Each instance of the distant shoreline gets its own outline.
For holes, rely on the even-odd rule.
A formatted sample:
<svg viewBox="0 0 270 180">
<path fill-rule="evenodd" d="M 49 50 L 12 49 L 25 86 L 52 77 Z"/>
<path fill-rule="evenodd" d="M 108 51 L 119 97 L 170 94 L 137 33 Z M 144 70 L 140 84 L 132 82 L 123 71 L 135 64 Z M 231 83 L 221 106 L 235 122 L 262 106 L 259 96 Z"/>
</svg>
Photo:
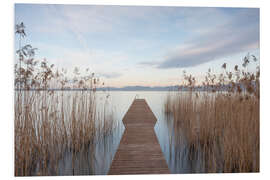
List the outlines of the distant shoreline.
<svg viewBox="0 0 270 180">
<path fill-rule="evenodd" d="M 84 89 L 86 88 L 58 88 L 40 89 L 21 89 L 21 91 L 190 91 L 190 89 L 189 87 L 181 86 L 158 86 L 154 87 L 142 86 L 127 86 L 125 87 L 120 88 L 114 87 L 104 87 L 92 89 L 88 88 Z M 198 86 L 192 88 L 192 91 L 198 91 L 196 92 L 203 91 L 210 91 L 213 89 L 215 89 L 215 86 Z M 230 85 L 224 85 L 221 87 L 219 87 L 219 91 L 228 91 Z M 20 91 L 20 89 L 15 89 L 15 91 Z M 241 88 L 244 90 L 245 88 L 242 86 Z"/>
<path fill-rule="evenodd" d="M 22 90 L 18 89 L 15 89 L 15 91 L 180 91 L 175 89 L 176 90 L 124 90 L 118 89 L 120 90 L 108 89 L 110 90 L 100 89 L 95 90 L 87 89 L 20 89 Z M 183 91 L 188 91 L 189 90 L 185 90 Z M 184 90 L 180 90 L 182 91 Z"/>
</svg>

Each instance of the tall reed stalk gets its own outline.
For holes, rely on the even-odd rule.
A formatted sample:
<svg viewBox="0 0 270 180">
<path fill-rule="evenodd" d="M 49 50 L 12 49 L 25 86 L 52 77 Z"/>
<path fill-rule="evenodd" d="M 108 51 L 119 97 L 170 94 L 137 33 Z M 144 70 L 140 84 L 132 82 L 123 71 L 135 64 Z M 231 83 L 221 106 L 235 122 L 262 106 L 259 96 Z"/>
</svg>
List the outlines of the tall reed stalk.
<svg viewBox="0 0 270 180">
<path fill-rule="evenodd" d="M 45 59 L 41 61 L 34 60 L 35 49 L 30 45 L 21 46 L 20 41 L 20 49 L 16 52 L 19 56 L 19 66 L 15 63 L 15 96 L 14 101 L 15 141 L 15 176 L 46 175 L 60 175 L 63 162 L 72 164 L 72 174 L 81 174 L 78 170 L 78 163 L 80 167 L 85 161 L 90 165 L 86 166 L 88 175 L 95 173 L 94 165 L 95 157 L 95 144 L 99 136 L 105 137 L 111 133 L 115 123 L 112 116 L 111 112 L 106 112 L 100 117 L 97 108 L 99 101 L 97 101 L 95 90 L 99 83 L 99 79 L 95 77 L 93 73 L 89 75 L 82 76 L 78 68 L 74 68 L 73 80 L 67 78 L 64 68 L 60 71 L 54 67 L 54 64 L 49 64 Z M 16 31 L 21 37 L 26 35 L 24 31 L 25 26 L 22 23 L 16 26 Z M 71 87 L 79 91 L 64 91 Z M 56 87 L 60 88 L 62 91 L 53 91 Z M 87 158 L 77 158 L 82 156 L 86 154 Z M 86 69 L 86 74 L 89 74 L 88 69 Z M 71 155 L 71 160 L 67 159 Z M 101 120 L 103 121 L 102 125 L 100 125 Z"/>
<path fill-rule="evenodd" d="M 202 160 L 201 166 L 202 172 L 259 172 L 259 160 L 260 138 L 259 106 L 260 102 L 259 89 L 259 67 L 255 73 L 243 71 L 239 74 L 240 70 L 235 65 L 235 73 L 229 72 L 225 73 L 229 76 L 224 76 L 219 83 L 215 83 L 215 78 L 212 82 L 211 77 L 217 77 L 209 73 L 207 77 L 209 81 L 204 82 L 205 91 L 197 91 L 198 87 L 194 85 L 195 79 L 191 76 L 184 76 L 188 82 L 187 88 L 190 90 L 186 92 L 180 92 L 168 95 L 165 105 L 165 113 L 173 115 L 174 129 L 177 145 L 184 145 L 181 136 L 184 136 L 187 143 L 186 145 L 188 150 L 190 162 L 194 161 L 200 156 Z M 244 58 L 243 68 L 250 62 L 250 56 Z M 226 64 L 222 66 L 226 70 Z"/>
</svg>

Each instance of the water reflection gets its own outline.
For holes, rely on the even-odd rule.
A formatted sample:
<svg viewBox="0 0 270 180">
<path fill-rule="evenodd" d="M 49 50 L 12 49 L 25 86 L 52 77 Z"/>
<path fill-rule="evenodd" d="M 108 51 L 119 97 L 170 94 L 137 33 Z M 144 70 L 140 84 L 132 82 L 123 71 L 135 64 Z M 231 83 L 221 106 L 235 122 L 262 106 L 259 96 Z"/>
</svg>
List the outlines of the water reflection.
<svg viewBox="0 0 270 180">
<path fill-rule="evenodd" d="M 169 92 L 141 92 L 133 92 L 129 91 L 117 92 L 96 92 L 94 97 L 96 101 L 87 101 L 88 98 L 93 96 L 87 96 L 87 92 L 79 92 L 65 91 L 63 92 L 56 92 L 49 96 L 44 96 L 43 92 L 28 92 L 24 95 L 30 95 L 33 93 L 32 99 L 34 100 L 32 106 L 20 109 L 27 111 L 32 120 L 30 124 L 32 128 L 36 130 L 33 134 L 38 134 L 44 138 L 41 140 L 38 139 L 42 137 L 34 137 L 39 140 L 34 142 L 40 147 L 38 154 L 31 153 L 33 158 L 29 173 L 32 175 L 90 175 L 95 174 L 104 175 L 108 173 L 111 163 L 119 145 L 124 129 L 122 119 L 136 96 L 140 98 L 144 98 L 147 102 L 157 119 L 155 130 L 157 137 L 164 155 L 171 173 L 199 173 L 210 172 L 213 163 L 215 167 L 215 172 L 223 172 L 224 166 L 222 156 L 224 148 L 219 144 L 207 149 L 206 146 L 200 146 L 199 139 L 194 139 L 193 144 L 188 144 L 185 135 L 188 135 L 187 130 L 181 128 L 180 124 L 173 124 L 180 121 L 174 121 L 173 114 L 165 113 L 165 103 Z M 95 108 L 97 118 L 92 118 L 92 112 L 87 112 L 94 106 L 90 102 L 95 102 Z M 73 130 L 71 121 L 75 112 L 75 118 L 79 122 Z M 218 158 L 205 162 L 214 152 Z M 18 114 L 16 122 L 25 122 Z M 24 100 L 29 96 L 22 96 L 22 100 L 20 104 L 24 104 Z M 19 145 L 16 153 L 24 151 Z M 43 107 L 44 102 L 48 101 L 47 105 L 47 109 Z M 86 133 L 81 135 L 82 130 L 88 132 Z M 24 127 L 19 125 L 24 124 L 18 123 L 18 127 Z M 184 91 L 180 96 L 185 96 Z M 20 136 L 16 136 L 18 139 L 23 138 Z M 45 135 L 37 132 L 44 132 Z M 32 149 L 37 150 L 36 146 Z M 50 126 L 51 123 L 56 126 Z M 51 135 L 47 137 L 46 133 Z M 23 128 L 15 128 L 19 130 Z M 24 147 L 28 147 L 27 143 Z M 256 156 L 254 157 L 256 163 Z M 73 136 L 76 136 L 73 140 Z"/>
<path fill-rule="evenodd" d="M 158 120 L 155 127 L 155 131 L 159 141 L 162 150 L 165 157 L 171 173 L 179 174 L 180 173 L 185 173 L 204 172 L 202 164 L 202 160 L 200 151 L 194 152 L 190 152 L 190 148 L 189 148 L 185 137 L 183 131 L 175 127 L 172 114 L 165 114 L 164 106 L 167 96 L 168 92 L 156 92 L 156 95 L 150 98 L 149 96 L 149 105 L 154 113 Z"/>
<path fill-rule="evenodd" d="M 63 157 L 65 157 L 60 161 L 59 166 L 58 175 L 104 175 L 108 173 L 113 157 L 116 151 L 120 141 L 123 132 L 123 128 L 117 128 L 112 134 L 106 135 L 102 137 L 95 139 L 94 143 L 89 145 L 88 147 L 76 153 L 72 153 L 71 151 L 66 151 Z"/>
<path fill-rule="evenodd" d="M 200 173 L 205 172 L 204 168 L 203 155 L 200 150 L 193 151 L 188 145 L 182 129 L 176 128 L 176 126 L 173 123 L 173 116 L 169 114 L 165 114 L 164 107 L 165 101 L 169 92 L 159 92 L 161 91 L 153 92 L 138 92 L 110 92 L 111 96 L 111 100 L 117 110 L 115 111 L 117 115 L 120 122 L 135 97 L 144 98 L 157 118 L 157 122 L 155 126 L 155 131 L 160 144 L 162 150 L 168 165 L 171 173 Z"/>
<path fill-rule="evenodd" d="M 95 96 L 97 104 L 96 110 L 97 112 L 98 120 L 95 124 L 96 128 L 96 134 L 93 141 L 86 146 L 82 147 L 79 151 L 75 152 L 71 149 L 67 149 L 59 160 L 55 169 L 53 162 L 50 165 L 51 172 L 48 174 L 55 175 L 90 175 L 94 174 L 99 175 L 104 175 L 108 173 L 110 166 L 119 144 L 124 131 L 124 127 L 122 120 L 124 116 L 135 97 L 144 98 L 147 102 L 157 119 L 157 122 L 155 126 L 155 131 L 162 150 L 168 165 L 171 173 L 181 173 L 204 172 L 201 150 L 195 151 L 191 151 L 185 139 L 183 131 L 177 128 L 173 123 L 173 116 L 169 114 L 165 114 L 164 107 L 168 92 L 140 92 L 129 92 L 131 91 L 119 92 L 96 92 Z M 65 108 L 66 112 L 69 112 L 72 104 L 72 96 L 77 92 L 63 92 L 66 99 Z M 105 133 L 101 130 L 106 126 L 105 122 L 110 124 L 108 126 L 112 127 L 109 131 Z M 106 116 L 112 114 L 113 116 L 109 118 L 111 121 L 105 121 Z M 67 121 L 70 118 L 66 117 Z"/>
</svg>

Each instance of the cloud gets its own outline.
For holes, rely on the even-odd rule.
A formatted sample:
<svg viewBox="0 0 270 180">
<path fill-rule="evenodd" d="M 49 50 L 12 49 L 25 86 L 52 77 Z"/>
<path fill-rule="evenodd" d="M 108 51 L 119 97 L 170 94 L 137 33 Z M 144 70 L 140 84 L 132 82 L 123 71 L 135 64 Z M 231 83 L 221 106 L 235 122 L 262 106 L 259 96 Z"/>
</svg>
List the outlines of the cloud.
<svg viewBox="0 0 270 180">
<path fill-rule="evenodd" d="M 93 72 L 101 76 L 109 78 L 114 78 L 118 77 L 122 75 L 125 67 L 124 63 L 126 59 L 130 59 L 128 55 L 124 53 L 115 51 L 111 52 L 98 49 L 93 49 L 90 51 L 86 51 L 78 49 L 72 49 L 60 46 L 54 45 L 49 45 L 45 43 L 36 43 L 36 45 L 39 49 L 36 58 L 41 59 L 45 57 L 49 63 L 53 63 L 58 68 L 63 68 L 67 70 L 69 76 L 73 76 L 73 71 L 75 67 L 79 68 L 81 73 L 86 73 L 85 71 L 88 67 L 91 72 Z M 51 56 L 44 56 L 49 52 Z"/>
<path fill-rule="evenodd" d="M 206 27 L 202 24 L 202 30 L 200 33 L 200 26 L 197 33 L 193 35 L 196 36 L 177 47 L 168 52 L 164 59 L 161 63 L 156 66 L 159 68 L 169 68 L 186 67 L 190 67 L 194 66 L 211 61 L 215 59 L 220 58 L 242 52 L 245 52 L 259 48 L 259 9 L 241 9 L 232 15 L 228 15 L 224 17 L 218 14 L 212 14 L 211 16 L 216 16 L 222 19 L 216 19 L 216 25 L 214 22 L 211 27 Z M 202 18 L 208 18 L 208 16 Z"/>
<path fill-rule="evenodd" d="M 152 66 L 154 67 L 159 64 L 155 61 L 142 61 L 144 62 L 140 62 L 139 65 L 145 66 L 144 65 L 148 66 Z"/>
<path fill-rule="evenodd" d="M 89 45 L 96 43 L 86 37 L 100 37 L 100 35 L 111 38 L 114 37 L 121 38 L 122 36 L 132 39 L 126 43 L 133 46 L 139 44 L 136 48 L 141 49 L 150 45 L 143 40 L 139 38 L 138 34 L 142 35 L 147 32 L 154 33 L 166 31 L 166 26 L 160 26 L 160 21 L 166 21 L 169 19 L 169 15 L 166 9 L 161 8 L 164 11 L 160 11 L 160 7 L 154 7 L 118 6 L 74 5 L 44 5 L 42 6 L 38 6 L 43 15 L 42 23 L 39 23 L 34 29 L 42 33 L 61 34 L 69 33 L 67 37 L 69 37 L 71 33 L 85 50 L 89 50 Z M 133 40 L 132 37 L 136 37 L 136 41 Z M 140 28 L 142 26 L 145 28 Z M 151 15 L 155 14 L 155 16 Z"/>
<path fill-rule="evenodd" d="M 104 73 L 99 73 L 97 74 L 106 78 L 111 78 L 109 79 L 113 78 L 117 78 L 123 75 L 121 73 L 113 72 L 108 72 Z"/>
<path fill-rule="evenodd" d="M 44 41 L 49 47 L 54 44 L 67 48 L 63 50 L 51 49 L 43 53 L 46 57 L 46 53 L 57 61 L 60 65 L 68 67 L 77 66 L 90 66 L 94 72 L 119 72 L 126 75 L 123 69 L 128 68 L 133 68 L 137 70 L 143 66 L 155 67 L 159 69 L 181 67 L 191 67 L 233 54 L 259 48 L 259 9 L 235 8 L 165 7 L 127 6 L 106 6 L 84 5 L 23 5 L 35 10 L 36 14 L 22 9 L 16 9 L 16 14 L 20 11 L 23 15 L 26 12 L 30 13 L 29 23 L 36 18 L 34 27 L 40 37 L 39 41 Z M 139 64 L 138 60 L 146 60 Z M 116 75 L 112 74 L 107 77 L 112 77 Z"/>
<path fill-rule="evenodd" d="M 73 31 L 80 33 L 99 32 L 123 31 L 127 31 L 135 27 L 137 25 L 133 22 L 140 22 L 144 23 L 147 22 L 146 26 L 150 26 L 156 23 L 159 26 L 159 20 L 170 17 L 166 10 L 160 11 L 161 7 L 146 7 L 142 6 L 138 8 L 139 7 L 133 6 L 114 6 L 92 5 L 47 5 L 43 7 L 45 16 L 47 16 L 47 20 L 54 25 L 53 28 L 48 28 L 44 27 L 45 30 L 51 31 L 54 29 L 58 31 L 59 29 L 65 30 L 68 28 Z M 155 14 L 155 17 L 150 15 Z"/>
</svg>

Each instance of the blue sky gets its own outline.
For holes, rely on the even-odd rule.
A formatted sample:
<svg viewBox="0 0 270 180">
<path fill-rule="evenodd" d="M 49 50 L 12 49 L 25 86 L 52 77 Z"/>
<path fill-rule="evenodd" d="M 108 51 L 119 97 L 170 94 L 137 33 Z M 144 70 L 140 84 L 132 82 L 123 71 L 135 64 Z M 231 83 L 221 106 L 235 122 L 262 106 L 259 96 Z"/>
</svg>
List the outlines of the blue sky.
<svg viewBox="0 0 270 180">
<path fill-rule="evenodd" d="M 36 58 L 40 59 L 45 58 L 58 67 L 68 69 L 70 75 L 75 66 L 79 67 L 83 72 L 87 67 L 104 81 L 106 85 L 118 87 L 132 85 L 161 86 L 179 84 L 183 69 L 201 79 L 210 67 L 216 73 L 221 71 L 221 65 L 226 61 L 231 68 L 236 64 L 241 64 L 243 58 L 248 52 L 259 56 L 259 9 L 237 8 L 163 7 L 129 6 L 60 5 L 59 5 L 47 5 L 15 4 L 15 23 L 25 22 L 27 36 L 22 43 L 29 43 L 38 48 Z M 17 50 L 18 37 L 15 37 L 15 47 Z"/>
</svg>

